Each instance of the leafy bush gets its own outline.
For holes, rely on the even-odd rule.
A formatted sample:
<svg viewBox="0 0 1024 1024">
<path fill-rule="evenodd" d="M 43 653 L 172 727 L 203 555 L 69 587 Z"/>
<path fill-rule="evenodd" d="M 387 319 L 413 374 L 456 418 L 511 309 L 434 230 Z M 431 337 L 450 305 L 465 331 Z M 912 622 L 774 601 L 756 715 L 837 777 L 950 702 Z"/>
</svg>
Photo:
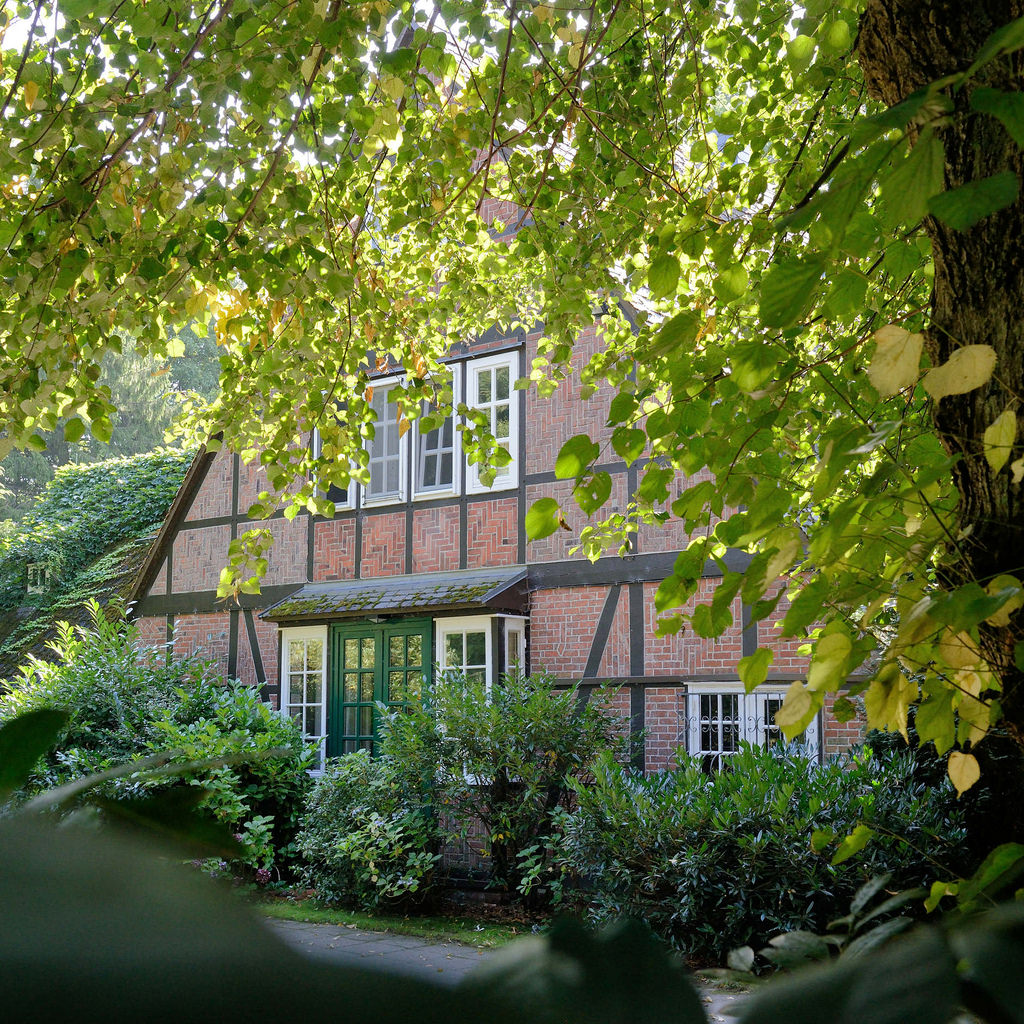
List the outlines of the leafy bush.
<svg viewBox="0 0 1024 1024">
<path fill-rule="evenodd" d="M 386 752 L 434 782 L 435 800 L 449 822 L 463 834 L 479 822 L 490 859 L 492 884 L 534 895 L 538 884 L 550 878 L 549 840 L 555 815 L 571 803 L 571 777 L 580 775 L 600 752 L 621 750 L 624 741 L 621 726 L 610 709 L 611 693 L 597 693 L 584 705 L 576 688 L 556 692 L 551 677 L 511 675 L 487 694 L 484 685 L 450 673 L 434 683 L 428 707 L 414 708 L 391 717 L 382 746 Z"/>
<path fill-rule="evenodd" d="M 427 904 L 435 893 L 435 874 L 442 837 L 422 782 L 407 765 L 387 754 L 375 759 L 363 749 L 330 762 L 311 790 L 297 844 L 307 861 L 309 878 L 322 897 L 366 908 Z"/>
<path fill-rule="evenodd" d="M 931 788 L 915 780 L 912 758 L 897 753 L 881 761 L 864 754 L 819 765 L 795 754 L 744 747 L 720 774 L 706 775 L 696 760 L 686 760 L 675 770 L 646 778 L 632 774 L 605 755 L 595 764 L 593 784 L 575 786 L 579 806 L 561 819 L 559 869 L 589 885 L 589 913 L 600 921 L 624 914 L 638 916 L 681 951 L 698 958 L 717 958 L 733 946 L 759 946 L 778 931 L 821 930 L 832 917 L 839 917 L 860 885 L 873 875 L 891 872 L 891 888 L 902 889 L 923 884 L 940 873 L 963 874 L 959 847 L 965 830 L 950 786 Z M 820 846 L 823 836 L 845 836 L 859 823 L 866 823 L 877 835 L 858 857 L 834 865 L 827 853 L 812 851 L 812 839 Z"/>
<path fill-rule="evenodd" d="M 275 713 L 249 686 L 223 678 L 211 664 L 194 655 L 171 660 L 140 645 L 136 628 L 121 616 L 108 617 L 96 603 L 90 605 L 90 628 L 76 628 L 61 623 L 53 663 L 31 657 L 0 699 L 0 724 L 35 708 L 67 710 L 70 719 L 57 748 L 39 762 L 27 790 L 48 789 L 88 774 L 159 752 L 174 751 L 174 762 L 221 760 L 218 765 L 176 776 L 172 783 L 121 779 L 109 785 L 111 795 L 184 784 L 205 789 L 202 805 L 213 818 L 229 826 L 247 852 L 242 863 L 267 880 L 272 867 L 287 867 L 294 856 L 293 842 L 298 813 L 309 784 L 307 772 L 317 757 L 314 746 L 303 741 L 298 724 Z M 280 757 L 259 756 L 279 749 Z"/>
<path fill-rule="evenodd" d="M 185 780 L 208 791 L 202 804 L 218 820 L 232 827 L 248 852 L 246 864 L 265 876 L 272 868 L 291 869 L 298 854 L 294 843 L 303 803 L 310 784 L 308 772 L 317 763 L 316 745 L 304 742 L 298 722 L 282 716 L 245 684 L 216 677 L 196 680 L 189 689 L 178 689 L 176 703 L 158 712 L 151 725 L 156 737 L 147 744 L 151 750 L 174 750 L 176 761 L 224 760 L 222 764 L 187 775 Z M 230 759 L 241 753 L 258 756 L 235 764 Z M 280 756 L 262 756 L 274 751 L 280 751 Z"/>
</svg>

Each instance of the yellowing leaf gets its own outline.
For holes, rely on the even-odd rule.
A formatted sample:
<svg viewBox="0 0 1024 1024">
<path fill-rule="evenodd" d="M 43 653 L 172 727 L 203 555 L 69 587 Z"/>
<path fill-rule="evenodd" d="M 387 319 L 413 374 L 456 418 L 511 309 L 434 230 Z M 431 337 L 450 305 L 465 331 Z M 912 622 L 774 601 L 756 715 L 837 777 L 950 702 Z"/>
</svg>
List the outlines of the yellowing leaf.
<svg viewBox="0 0 1024 1024">
<path fill-rule="evenodd" d="M 846 633 L 833 633 L 820 638 L 815 646 L 810 667 L 808 672 L 807 687 L 811 690 L 835 690 L 843 675 L 843 669 L 852 649 L 852 642 Z"/>
<path fill-rule="evenodd" d="M 865 706 L 868 727 L 889 731 L 898 731 L 907 739 L 907 714 L 910 703 L 918 697 L 918 686 L 916 682 L 906 678 L 895 663 L 888 663 L 871 683 L 865 697 Z"/>
<path fill-rule="evenodd" d="M 1010 466 L 1012 477 L 1013 484 L 1019 484 L 1024 478 L 1024 457 L 1016 460 Z"/>
<path fill-rule="evenodd" d="M 1017 593 L 1010 596 L 1002 606 L 985 620 L 992 625 L 1003 627 L 1008 625 L 1012 614 L 1024 605 L 1024 590 L 1016 577 L 1005 574 L 1001 574 L 993 579 L 985 588 L 988 594 L 994 596 L 1001 591 L 1011 588 L 1017 588 Z"/>
<path fill-rule="evenodd" d="M 867 370 L 869 379 L 881 397 L 889 397 L 913 384 L 918 375 L 923 339 L 921 334 L 909 332 L 895 325 L 888 325 L 875 332 L 876 350 Z"/>
<path fill-rule="evenodd" d="M 947 769 L 949 777 L 957 792 L 958 797 L 972 787 L 980 778 L 980 768 L 976 759 L 973 755 L 963 753 L 959 751 L 953 751 L 948 758 Z"/>
<path fill-rule="evenodd" d="M 800 553 L 802 546 L 802 536 L 796 528 L 791 528 L 780 533 L 770 539 L 771 544 L 777 546 L 779 550 L 771 556 L 766 567 L 765 582 L 771 582 L 792 566 L 794 561 Z"/>
<path fill-rule="evenodd" d="M 946 363 L 929 371 L 924 377 L 923 386 L 930 396 L 937 400 L 949 395 L 964 394 L 985 384 L 991 378 L 996 362 L 996 352 L 990 345 L 968 345 L 954 351 Z"/>
<path fill-rule="evenodd" d="M 937 646 L 938 653 L 946 665 L 955 670 L 970 668 L 978 664 L 980 657 L 977 643 L 965 632 L 954 633 L 951 629 L 947 629 L 944 633 Z"/>
<path fill-rule="evenodd" d="M 533 12 L 534 15 L 539 22 L 544 23 L 551 19 L 553 11 L 550 8 L 542 4 L 536 7 Z"/>
<path fill-rule="evenodd" d="M 1011 409 L 1005 409 L 985 431 L 983 436 L 985 457 L 992 469 L 993 473 L 998 473 L 1008 460 L 1016 437 L 1017 428 L 1016 415 Z"/>
<path fill-rule="evenodd" d="M 23 97 L 26 107 L 30 110 L 33 108 L 38 96 L 39 86 L 36 82 L 28 81 L 23 88 Z"/>
<path fill-rule="evenodd" d="M 405 417 L 400 415 L 398 419 L 398 429 L 400 437 L 404 436 L 409 430 L 411 426 L 410 421 Z"/>
<path fill-rule="evenodd" d="M 582 48 L 580 44 L 574 44 L 569 47 L 567 56 L 568 62 L 572 68 L 578 68 L 582 57 Z"/>
<path fill-rule="evenodd" d="M 794 681 L 787 690 L 782 706 L 775 714 L 775 723 L 783 732 L 787 739 L 794 739 L 804 731 L 816 712 L 814 700 L 809 690 L 799 681 Z"/>
</svg>

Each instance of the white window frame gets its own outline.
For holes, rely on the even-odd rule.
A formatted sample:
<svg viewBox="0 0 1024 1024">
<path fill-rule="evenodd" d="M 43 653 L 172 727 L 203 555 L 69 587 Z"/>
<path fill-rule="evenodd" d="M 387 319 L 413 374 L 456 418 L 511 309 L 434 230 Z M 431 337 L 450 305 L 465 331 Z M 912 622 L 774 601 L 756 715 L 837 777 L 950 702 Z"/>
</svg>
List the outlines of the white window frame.
<svg viewBox="0 0 1024 1024">
<path fill-rule="evenodd" d="M 434 619 L 435 633 L 436 674 L 440 676 L 446 669 L 457 669 L 461 671 L 464 666 L 450 666 L 445 663 L 446 653 L 446 639 L 448 635 L 470 632 L 483 632 L 485 640 L 485 691 L 489 695 L 494 682 L 495 667 L 492 634 L 494 615 L 461 616 Z"/>
<path fill-rule="evenodd" d="M 280 690 L 280 707 L 279 712 L 284 719 L 291 717 L 291 707 L 315 707 L 315 704 L 291 705 L 290 700 L 291 689 L 290 670 L 290 645 L 294 641 L 320 640 L 322 645 L 321 690 L 320 714 L 321 732 L 316 736 L 306 736 L 317 743 L 319 747 L 318 767 L 312 773 L 317 774 L 323 770 L 326 756 L 327 725 L 327 681 L 328 635 L 327 626 L 314 626 L 290 627 L 280 630 L 280 666 L 279 670 Z"/>
<path fill-rule="evenodd" d="M 718 758 L 719 765 L 735 751 L 704 749 L 701 740 L 701 725 L 700 698 L 706 696 L 718 698 L 733 695 L 738 699 L 738 716 L 735 721 L 738 727 L 737 744 L 747 742 L 755 746 L 767 746 L 771 733 L 777 732 L 774 724 L 767 721 L 766 710 L 768 700 L 782 700 L 785 696 L 787 684 L 772 683 L 762 684 L 748 694 L 741 682 L 710 682 L 689 683 L 686 688 L 683 719 L 680 739 L 685 742 L 685 749 L 693 756 Z M 815 760 L 820 759 L 820 714 L 808 726 L 800 741 L 806 744 L 809 756 Z"/>
<path fill-rule="evenodd" d="M 514 666 L 518 666 L 518 670 L 521 675 L 527 675 L 526 648 L 526 633 L 528 619 L 524 616 L 502 615 L 505 652 L 504 665 L 506 674 L 510 673 Z M 515 639 L 516 650 L 512 650 L 512 644 Z"/>
<path fill-rule="evenodd" d="M 411 431 L 407 431 L 404 435 L 400 434 L 398 450 L 399 474 L 399 488 L 397 492 L 390 492 L 378 495 L 371 495 L 368 483 L 360 486 L 361 507 L 374 507 L 406 502 L 409 487 L 408 474 L 408 448 Z M 401 375 L 370 380 L 369 386 L 373 389 L 374 399 L 380 391 L 389 392 L 403 382 Z M 374 424 L 375 432 L 381 425 L 383 420 L 375 420 Z M 368 440 L 366 448 L 369 455 L 370 443 Z M 372 468 L 368 461 L 367 468 L 372 473 Z"/>
<path fill-rule="evenodd" d="M 455 364 L 452 368 L 451 388 L 454 399 L 451 413 L 453 440 L 452 465 L 452 484 L 428 488 L 423 487 L 420 478 L 420 444 L 423 437 L 421 426 L 421 419 L 417 418 L 413 425 L 412 462 L 413 500 L 427 500 L 440 497 L 450 497 L 460 493 L 463 462 L 462 433 L 459 429 L 459 418 L 455 410 L 461 390 L 462 368 Z"/>
<path fill-rule="evenodd" d="M 509 430 L 508 449 L 511 459 L 502 477 L 497 478 L 491 486 L 484 485 L 479 477 L 481 467 L 477 464 L 467 465 L 466 487 L 467 493 L 487 493 L 514 489 L 518 486 L 519 468 L 519 416 L 520 396 L 514 385 L 519 376 L 519 351 L 513 351 L 469 360 L 467 368 L 467 381 L 466 404 L 470 409 L 481 409 L 479 398 L 479 376 L 481 372 L 504 367 L 509 368 Z M 489 403 L 491 410 L 491 428 L 493 433 L 494 420 L 493 403 Z"/>
</svg>

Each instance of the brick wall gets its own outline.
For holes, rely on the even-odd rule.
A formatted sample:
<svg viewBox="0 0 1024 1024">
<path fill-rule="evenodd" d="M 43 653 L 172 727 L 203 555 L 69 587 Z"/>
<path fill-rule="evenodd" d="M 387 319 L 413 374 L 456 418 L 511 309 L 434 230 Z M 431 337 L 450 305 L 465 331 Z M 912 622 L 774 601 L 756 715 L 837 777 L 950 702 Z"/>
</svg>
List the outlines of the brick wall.
<svg viewBox="0 0 1024 1024">
<path fill-rule="evenodd" d="M 139 640 L 141 644 L 147 647 L 163 647 L 167 642 L 167 622 L 165 616 L 148 616 L 135 619 L 135 624 L 138 630 Z"/>
<path fill-rule="evenodd" d="M 467 535 L 467 567 L 472 568 L 515 564 L 517 559 L 518 517 L 518 500 L 512 496 L 494 500 L 474 502 L 468 506 Z"/>
<path fill-rule="evenodd" d="M 196 520 L 226 516 L 232 514 L 233 455 L 224 449 L 216 454 L 196 495 L 184 518 L 185 521 Z"/>
<path fill-rule="evenodd" d="M 150 594 L 162 594 L 166 592 L 167 576 L 167 561 L 164 559 L 156 576 L 148 592 Z"/>
<path fill-rule="evenodd" d="M 832 711 L 837 695 L 828 693 L 825 698 L 822 717 L 823 753 L 828 756 L 844 752 L 863 740 L 867 726 L 862 698 L 853 698 L 853 702 L 858 709 L 858 715 L 847 723 L 841 723 L 835 719 Z"/>
<path fill-rule="evenodd" d="M 399 512 L 373 514 L 364 520 L 362 532 L 362 545 L 361 576 L 365 578 L 401 574 L 405 573 L 405 510 Z"/>
<path fill-rule="evenodd" d="M 684 724 L 685 714 L 685 691 L 679 687 L 647 687 L 644 692 L 645 704 L 645 772 L 662 771 L 675 766 L 675 752 L 685 744 Z"/>
<path fill-rule="evenodd" d="M 254 614 L 254 624 L 263 670 L 263 679 L 258 679 L 244 616 L 240 616 L 236 674 L 239 679 L 248 685 L 259 686 L 265 683 L 272 691 L 271 702 L 275 707 L 279 706 L 277 689 L 279 676 L 279 660 L 278 629 L 275 623 L 260 620 L 258 616 Z"/>
<path fill-rule="evenodd" d="M 355 578 L 355 520 L 351 518 L 329 520 L 314 522 L 314 546 L 313 579 L 318 582 L 341 580 Z"/>
<path fill-rule="evenodd" d="M 221 570 L 227 563 L 231 531 L 228 525 L 183 530 L 176 536 L 173 546 L 172 577 L 172 593 L 184 593 L 216 589 Z"/>
<path fill-rule="evenodd" d="M 269 562 L 269 570 L 263 581 L 266 586 L 288 583 L 301 583 L 307 580 L 308 517 L 304 515 L 291 520 L 283 519 L 270 520 L 264 523 L 253 523 L 252 526 L 267 529 L 274 538 L 274 545 Z"/>
<path fill-rule="evenodd" d="M 547 671 L 559 678 L 578 679 L 582 677 L 608 590 L 607 586 L 586 586 L 567 589 L 537 590 L 531 596 L 530 645 L 530 663 L 532 671 Z"/>
<path fill-rule="evenodd" d="M 413 511 L 412 571 L 416 573 L 458 570 L 460 563 L 460 523 L 459 506 L 453 505 L 418 508 Z"/>
<path fill-rule="evenodd" d="M 220 672 L 227 674 L 228 666 L 230 615 L 226 612 L 214 612 L 191 615 L 179 615 L 174 617 L 174 656 L 179 657 L 198 652 L 215 663 Z"/>
</svg>

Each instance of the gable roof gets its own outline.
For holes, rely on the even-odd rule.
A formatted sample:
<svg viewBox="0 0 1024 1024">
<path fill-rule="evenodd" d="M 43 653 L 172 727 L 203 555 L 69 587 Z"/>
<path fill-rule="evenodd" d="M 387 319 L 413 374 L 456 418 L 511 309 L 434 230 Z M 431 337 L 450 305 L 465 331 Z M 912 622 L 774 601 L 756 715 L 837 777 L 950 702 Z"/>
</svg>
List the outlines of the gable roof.
<svg viewBox="0 0 1024 1024">
<path fill-rule="evenodd" d="M 527 570 L 525 566 L 507 567 L 405 575 L 309 584 L 263 611 L 259 617 L 273 621 L 288 622 L 364 617 L 368 614 L 478 610 L 522 611 L 525 607 L 527 588 Z"/>
</svg>

